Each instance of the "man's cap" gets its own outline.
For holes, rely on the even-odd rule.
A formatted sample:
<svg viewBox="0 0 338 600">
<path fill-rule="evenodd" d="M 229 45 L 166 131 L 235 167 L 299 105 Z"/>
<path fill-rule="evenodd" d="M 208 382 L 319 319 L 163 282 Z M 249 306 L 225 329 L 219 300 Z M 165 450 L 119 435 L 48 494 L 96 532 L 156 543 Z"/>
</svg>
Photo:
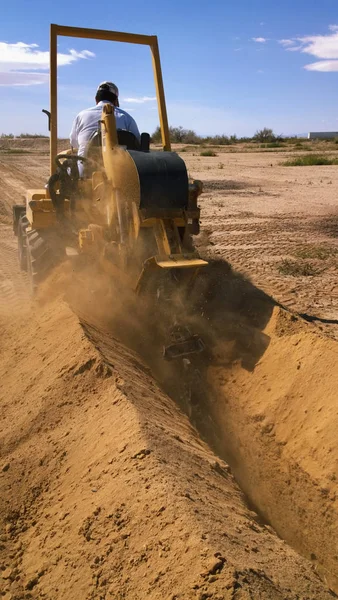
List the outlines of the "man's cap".
<svg viewBox="0 0 338 600">
<path fill-rule="evenodd" d="M 114 94 L 117 98 L 119 95 L 119 91 L 117 87 L 114 83 L 106 81 L 104 82 L 102 82 L 98 87 L 97 92 L 102 91 L 107 91 Z"/>
</svg>

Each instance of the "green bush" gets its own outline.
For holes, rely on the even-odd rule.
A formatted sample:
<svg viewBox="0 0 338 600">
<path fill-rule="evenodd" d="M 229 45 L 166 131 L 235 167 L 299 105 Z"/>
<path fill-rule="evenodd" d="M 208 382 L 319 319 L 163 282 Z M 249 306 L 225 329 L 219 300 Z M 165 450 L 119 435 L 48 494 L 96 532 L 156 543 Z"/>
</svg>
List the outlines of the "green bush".
<svg viewBox="0 0 338 600">
<path fill-rule="evenodd" d="M 170 139 L 172 143 L 198 144 L 202 142 L 202 138 L 196 134 L 193 130 L 187 130 L 180 126 L 178 127 L 170 127 L 169 129 Z M 151 137 L 153 143 L 161 143 L 161 130 L 159 125 L 154 132 Z"/>
<path fill-rule="evenodd" d="M 335 158 L 317 155 L 304 155 L 299 157 L 288 160 L 282 163 L 283 166 L 305 166 L 326 165 L 338 165 L 338 158 Z"/>
<path fill-rule="evenodd" d="M 253 137 L 253 140 L 263 143 L 266 142 L 272 142 L 276 141 L 276 136 L 271 128 L 266 128 L 266 127 L 261 130 L 258 130 Z"/>
<path fill-rule="evenodd" d="M 229 137 L 225 135 L 218 135 L 214 136 L 209 136 L 203 139 L 203 142 L 208 144 L 221 145 L 228 145 L 231 143 Z"/>
<path fill-rule="evenodd" d="M 251 138 L 238 139 L 235 134 L 231 135 L 230 137 L 224 134 L 220 135 L 201 137 L 195 131 L 183 128 L 182 125 L 178 127 L 169 127 L 170 139 L 172 143 L 199 144 L 213 144 L 217 146 L 234 144 L 240 141 L 250 141 Z M 151 136 L 151 141 L 156 144 L 161 142 L 161 130 L 159 125 Z"/>
</svg>

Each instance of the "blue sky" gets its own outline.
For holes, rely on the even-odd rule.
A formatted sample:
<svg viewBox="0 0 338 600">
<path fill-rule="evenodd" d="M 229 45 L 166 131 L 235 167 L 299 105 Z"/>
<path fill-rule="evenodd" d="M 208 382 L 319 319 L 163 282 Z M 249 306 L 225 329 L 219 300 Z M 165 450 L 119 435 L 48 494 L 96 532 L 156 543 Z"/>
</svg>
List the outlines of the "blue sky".
<svg viewBox="0 0 338 600">
<path fill-rule="evenodd" d="M 0 133 L 47 132 L 46 118 L 40 110 L 49 107 L 48 74 L 49 23 L 158 35 L 170 125 L 191 128 L 203 135 L 218 133 L 248 135 L 265 126 L 272 127 L 277 134 L 303 133 L 312 130 L 338 130 L 338 6 L 336 0 L 288 0 L 278 3 L 268 0 L 212 0 L 203 3 L 198 0 L 171 0 L 165 3 L 153 0 L 130 0 L 126 3 L 59 0 L 53 4 L 38 0 L 12 0 L 1 13 L 0 36 Z M 58 39 L 59 66 L 59 134 L 67 137 L 74 117 L 79 111 L 94 104 L 95 87 L 103 80 L 112 80 L 120 88 L 120 105 L 135 118 L 141 131 L 153 132 L 158 122 L 149 48 L 139 46 L 62 37 Z"/>
</svg>

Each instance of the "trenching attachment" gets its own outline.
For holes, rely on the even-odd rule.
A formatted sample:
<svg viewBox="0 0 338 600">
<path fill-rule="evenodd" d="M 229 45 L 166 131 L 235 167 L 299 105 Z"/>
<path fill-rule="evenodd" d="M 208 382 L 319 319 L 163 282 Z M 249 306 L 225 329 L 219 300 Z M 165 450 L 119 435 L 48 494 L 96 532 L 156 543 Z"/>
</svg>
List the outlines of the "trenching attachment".
<svg viewBox="0 0 338 600">
<path fill-rule="evenodd" d="M 205 344 L 199 335 L 191 333 L 189 329 L 184 326 L 176 325 L 171 329 L 170 335 L 173 342 L 163 348 L 163 356 L 167 361 L 186 358 L 190 356 L 202 353 L 205 349 Z"/>
</svg>

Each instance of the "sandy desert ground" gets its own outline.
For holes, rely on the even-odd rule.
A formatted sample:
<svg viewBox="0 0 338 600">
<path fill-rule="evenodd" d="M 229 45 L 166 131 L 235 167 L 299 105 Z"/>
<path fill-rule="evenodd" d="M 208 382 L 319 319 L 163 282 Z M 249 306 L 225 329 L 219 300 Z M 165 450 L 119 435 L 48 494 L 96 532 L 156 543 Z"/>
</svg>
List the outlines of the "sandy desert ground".
<svg viewBox="0 0 338 600">
<path fill-rule="evenodd" d="M 0 384 L 1 486 L 0 589 L 4 600 L 39 599 L 143 599 L 326 600 L 338 594 L 338 540 L 337 353 L 338 292 L 336 282 L 338 260 L 337 166 L 287 167 L 280 165 L 292 152 L 253 152 L 251 148 L 217 148 L 215 157 L 201 157 L 199 148 L 179 148 L 192 176 L 204 182 L 204 193 L 200 198 L 202 229 L 196 243 L 211 265 L 197 283 L 197 296 L 203 305 L 205 334 L 217 343 L 212 361 L 205 367 L 202 400 L 189 419 L 179 406 L 171 382 L 177 375 L 174 370 L 164 374 L 149 352 L 118 338 L 109 318 L 94 322 L 88 309 L 79 312 L 77 302 L 67 304 L 53 278 L 37 302 L 29 298 L 25 276 L 19 271 L 11 222 L 11 205 L 22 200 L 26 188 L 42 186 L 48 175 L 48 148 L 44 140 L 15 140 L 0 143 Z M 152 336 L 151 326 L 133 320 L 134 335 Z"/>
</svg>

